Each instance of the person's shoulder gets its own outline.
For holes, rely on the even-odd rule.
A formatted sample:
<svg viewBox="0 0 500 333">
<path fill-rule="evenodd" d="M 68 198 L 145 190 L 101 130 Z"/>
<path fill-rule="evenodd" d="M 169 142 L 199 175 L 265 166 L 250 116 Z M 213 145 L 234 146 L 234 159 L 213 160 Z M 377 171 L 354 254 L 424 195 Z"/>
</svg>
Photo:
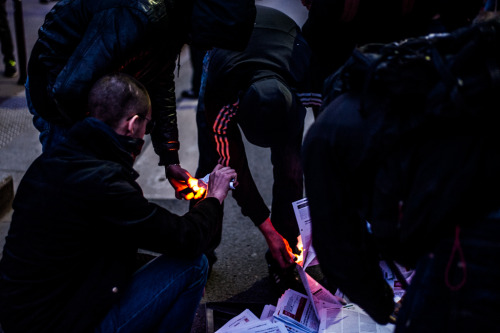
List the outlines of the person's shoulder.
<svg viewBox="0 0 500 333">
<path fill-rule="evenodd" d="M 297 24 L 292 18 L 282 11 L 278 9 L 266 6 L 260 5 L 256 5 L 257 12 L 255 24 L 255 28 L 267 28 L 281 30 L 300 30 L 300 28 Z"/>
<path fill-rule="evenodd" d="M 130 177 L 130 170 L 124 167 L 120 164 L 112 161 L 89 159 L 81 159 L 74 162 L 76 171 L 66 175 L 66 187 L 74 189 L 78 189 L 78 192 L 92 194 L 97 197 L 106 197 L 110 194 L 116 195 L 120 193 L 134 193 L 138 192 L 134 179 Z"/>
<path fill-rule="evenodd" d="M 160 0 L 162 1 L 140 0 L 135 1 L 125 0 L 109 0 L 105 1 L 98 1 L 95 10 L 116 10 L 117 12 L 120 10 L 127 9 L 134 12 L 142 14 L 146 16 L 151 20 L 158 20 L 166 16 L 167 10 L 167 6 L 166 1 Z"/>
</svg>

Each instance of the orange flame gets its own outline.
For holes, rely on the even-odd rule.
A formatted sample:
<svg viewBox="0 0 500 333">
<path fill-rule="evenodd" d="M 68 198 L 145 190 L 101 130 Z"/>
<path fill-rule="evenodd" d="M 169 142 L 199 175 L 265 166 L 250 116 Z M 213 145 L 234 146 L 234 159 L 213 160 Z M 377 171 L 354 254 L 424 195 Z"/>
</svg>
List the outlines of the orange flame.
<svg viewBox="0 0 500 333">
<path fill-rule="evenodd" d="M 176 180 L 172 180 L 172 184 L 178 192 L 182 192 L 184 196 L 184 199 L 189 200 L 203 198 L 206 194 L 206 189 L 202 187 L 198 186 L 198 179 L 189 176 L 187 182 L 182 181 L 182 182 Z"/>
<path fill-rule="evenodd" d="M 297 238 L 298 242 L 297 243 L 297 247 L 300 252 L 300 254 L 294 254 L 296 263 L 302 266 L 304 258 L 303 259 L 304 251 L 302 239 L 300 234 Z"/>
<path fill-rule="evenodd" d="M 188 187 L 192 189 L 193 193 L 189 193 L 192 194 L 188 200 L 194 199 L 198 199 L 204 197 L 206 190 L 205 188 L 201 187 L 198 186 L 198 179 L 191 177 L 190 177 L 187 182 L 188 182 Z"/>
</svg>

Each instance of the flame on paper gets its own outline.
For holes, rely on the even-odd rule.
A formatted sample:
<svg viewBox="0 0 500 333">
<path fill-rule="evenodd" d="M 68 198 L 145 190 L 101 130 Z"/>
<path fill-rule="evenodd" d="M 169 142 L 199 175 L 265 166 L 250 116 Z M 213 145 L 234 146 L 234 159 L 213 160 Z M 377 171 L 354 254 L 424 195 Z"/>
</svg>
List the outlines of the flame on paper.
<svg viewBox="0 0 500 333">
<path fill-rule="evenodd" d="M 303 265 L 304 257 L 303 259 L 304 251 L 303 244 L 301 235 L 300 234 L 297 238 L 298 242 L 297 243 L 297 247 L 300 252 L 300 254 L 294 254 L 296 263 L 302 266 Z"/>
<path fill-rule="evenodd" d="M 176 191 L 184 193 L 184 199 L 188 200 L 197 199 L 203 198 L 206 194 L 206 189 L 198 185 L 198 179 L 191 177 L 189 177 L 187 181 L 178 181 L 174 179 L 172 181 L 172 185 L 175 187 Z"/>
<path fill-rule="evenodd" d="M 198 186 L 198 179 L 196 178 L 190 177 L 187 182 L 188 182 L 188 186 L 192 189 L 193 193 L 189 193 L 192 194 L 192 198 L 197 199 L 201 198 L 205 196 L 206 189 L 202 187 Z"/>
</svg>

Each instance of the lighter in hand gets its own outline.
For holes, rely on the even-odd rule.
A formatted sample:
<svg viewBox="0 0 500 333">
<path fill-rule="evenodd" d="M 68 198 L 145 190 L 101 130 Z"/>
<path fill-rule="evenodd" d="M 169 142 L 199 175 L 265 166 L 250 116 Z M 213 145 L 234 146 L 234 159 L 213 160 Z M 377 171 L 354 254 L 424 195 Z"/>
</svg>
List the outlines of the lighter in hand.
<svg viewBox="0 0 500 333">
<path fill-rule="evenodd" d="M 198 186 L 206 189 L 207 191 L 209 181 L 210 173 L 208 174 L 202 178 L 198 179 Z M 234 184 L 234 179 L 232 179 L 229 184 L 229 188 L 232 190 L 234 190 L 235 189 Z"/>
</svg>

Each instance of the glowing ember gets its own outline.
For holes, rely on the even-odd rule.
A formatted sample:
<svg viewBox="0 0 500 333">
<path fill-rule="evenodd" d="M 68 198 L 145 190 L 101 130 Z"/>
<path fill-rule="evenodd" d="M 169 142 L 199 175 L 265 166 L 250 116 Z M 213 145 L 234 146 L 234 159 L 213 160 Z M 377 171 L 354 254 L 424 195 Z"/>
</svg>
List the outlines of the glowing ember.
<svg viewBox="0 0 500 333">
<path fill-rule="evenodd" d="M 294 254 L 296 263 L 302 266 L 304 258 L 303 259 L 304 250 L 301 236 L 300 234 L 297 238 L 298 242 L 297 243 L 297 247 L 300 252 L 300 254 L 298 255 Z"/>
<path fill-rule="evenodd" d="M 198 179 L 191 177 L 187 180 L 189 186 L 194 192 L 198 192 L 200 188 L 198 186 Z"/>
<path fill-rule="evenodd" d="M 187 200 L 203 198 L 206 194 L 206 189 L 202 187 L 198 186 L 199 182 L 197 178 L 190 177 L 187 182 L 189 187 L 193 192 L 192 195 L 186 196 Z"/>
<path fill-rule="evenodd" d="M 188 200 L 197 199 L 203 198 L 206 194 L 206 188 L 199 186 L 198 179 L 189 176 L 187 182 L 182 181 L 182 182 L 175 180 L 175 179 L 171 181 L 176 190 L 184 195 L 184 199 Z"/>
</svg>

